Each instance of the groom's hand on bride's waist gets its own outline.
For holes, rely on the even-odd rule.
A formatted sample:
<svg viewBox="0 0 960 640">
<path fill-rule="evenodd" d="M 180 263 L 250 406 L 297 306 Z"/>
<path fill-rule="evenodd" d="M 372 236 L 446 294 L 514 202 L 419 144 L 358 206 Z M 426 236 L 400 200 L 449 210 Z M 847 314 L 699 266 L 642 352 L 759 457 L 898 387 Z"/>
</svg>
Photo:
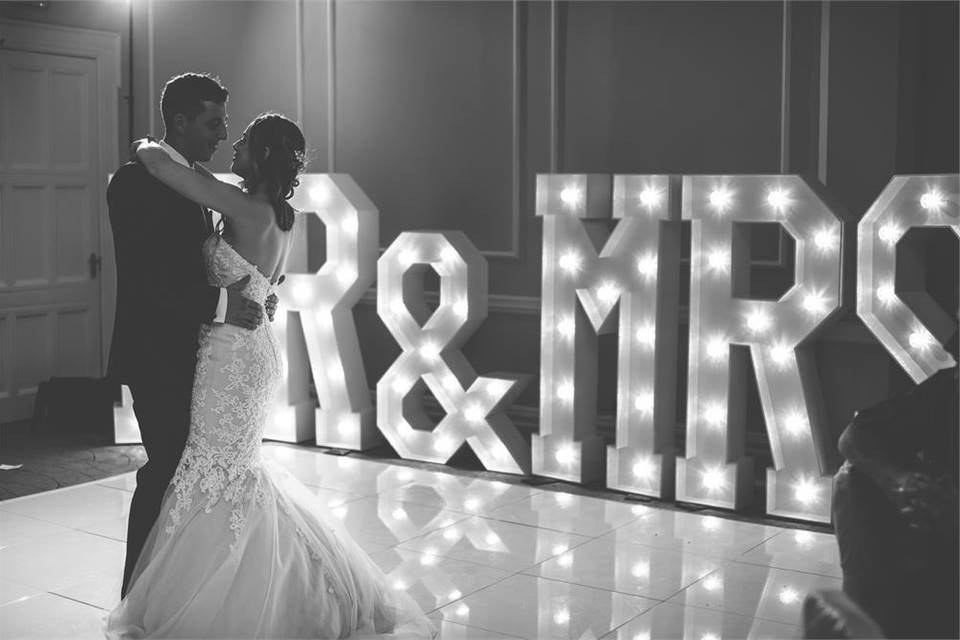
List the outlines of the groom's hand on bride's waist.
<svg viewBox="0 0 960 640">
<path fill-rule="evenodd" d="M 250 280 L 250 276 L 248 275 L 226 287 L 227 293 L 227 305 L 224 322 L 233 325 L 252 330 L 258 327 L 263 322 L 263 309 L 260 304 L 243 296 L 241 292 Z"/>
<path fill-rule="evenodd" d="M 267 315 L 270 322 L 273 322 L 278 302 L 278 297 L 275 293 L 271 293 L 266 299 L 264 307 Z M 276 284 L 278 285 L 282 284 L 286 277 L 282 274 Z"/>
</svg>

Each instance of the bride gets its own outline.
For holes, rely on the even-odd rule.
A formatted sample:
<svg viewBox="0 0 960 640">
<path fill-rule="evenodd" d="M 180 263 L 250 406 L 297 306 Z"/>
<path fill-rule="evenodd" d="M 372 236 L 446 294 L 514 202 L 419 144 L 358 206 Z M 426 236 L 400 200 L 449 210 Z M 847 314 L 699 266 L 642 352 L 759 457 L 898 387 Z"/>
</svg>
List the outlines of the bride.
<svg viewBox="0 0 960 640">
<path fill-rule="evenodd" d="M 226 324 L 205 325 L 201 332 L 187 443 L 156 522 L 137 561 L 126 596 L 108 616 L 105 627 L 109 638 L 171 637 L 182 638 L 255 638 L 432 637 L 436 632 L 420 608 L 407 594 L 390 588 L 383 573 L 304 486 L 261 456 L 261 441 L 271 401 L 281 375 L 280 347 L 267 322 L 253 331 Z M 231 170 L 243 179 L 242 190 L 175 163 L 160 145 L 151 141 L 135 142 L 136 156 L 156 178 L 188 198 L 223 214 L 223 233 L 210 235 L 203 247 L 208 281 L 215 286 L 225 286 L 250 275 L 244 295 L 261 303 L 271 294 L 284 266 L 295 214 L 288 202 L 304 164 L 305 141 L 299 127 L 281 115 L 267 113 L 253 120 L 236 143 Z"/>
</svg>

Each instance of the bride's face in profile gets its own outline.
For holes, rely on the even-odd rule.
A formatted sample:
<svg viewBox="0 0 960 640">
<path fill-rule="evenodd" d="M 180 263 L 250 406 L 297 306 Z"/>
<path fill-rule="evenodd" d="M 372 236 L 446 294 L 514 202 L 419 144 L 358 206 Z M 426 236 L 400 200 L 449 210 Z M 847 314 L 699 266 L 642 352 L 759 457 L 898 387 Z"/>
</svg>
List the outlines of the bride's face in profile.
<svg viewBox="0 0 960 640">
<path fill-rule="evenodd" d="M 252 177 L 253 173 L 253 166 L 250 154 L 249 141 L 249 125 L 244 131 L 240 138 L 233 144 L 234 154 L 230 170 L 235 174 L 246 180 Z"/>
</svg>

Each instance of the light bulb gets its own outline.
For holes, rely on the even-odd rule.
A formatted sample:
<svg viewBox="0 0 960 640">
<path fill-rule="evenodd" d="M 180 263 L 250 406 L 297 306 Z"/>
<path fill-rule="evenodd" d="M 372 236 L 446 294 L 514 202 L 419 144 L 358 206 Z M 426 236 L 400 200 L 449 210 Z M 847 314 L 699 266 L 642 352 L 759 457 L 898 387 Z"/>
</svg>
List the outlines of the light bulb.
<svg viewBox="0 0 960 640">
<path fill-rule="evenodd" d="M 808 478 L 802 478 L 793 484 L 794 498 L 803 505 L 809 505 L 815 503 L 819 500 L 820 487 L 812 480 Z"/>
<path fill-rule="evenodd" d="M 343 219 L 340 225 L 343 230 L 350 235 L 354 235 L 358 232 L 359 228 L 359 223 L 357 217 L 351 214 Z"/>
<path fill-rule="evenodd" d="M 767 330 L 771 324 L 770 316 L 760 309 L 756 309 L 748 315 L 746 323 L 747 327 L 752 333 L 761 333 Z"/>
<path fill-rule="evenodd" d="M 560 255 L 558 262 L 560 269 L 569 274 L 576 273 L 580 268 L 582 259 L 577 251 L 569 250 Z"/>
<path fill-rule="evenodd" d="M 730 206 L 732 202 L 732 193 L 727 189 L 723 187 L 718 187 L 713 189 L 709 195 L 709 203 L 714 209 L 721 213 L 727 210 Z"/>
<path fill-rule="evenodd" d="M 562 465 L 567 465 L 571 464 L 576 460 L 577 454 L 576 450 L 572 444 L 566 444 L 558 447 L 554 457 L 558 463 Z"/>
<path fill-rule="evenodd" d="M 728 251 L 721 249 L 716 249 L 711 251 L 707 255 L 707 266 L 709 270 L 718 273 L 724 273 L 728 272 L 730 265 L 730 254 Z"/>
<path fill-rule="evenodd" d="M 561 320 L 557 325 L 557 332 L 563 337 L 568 339 L 574 336 L 576 327 L 575 321 L 572 317 L 568 317 Z"/>
<path fill-rule="evenodd" d="M 723 469 L 719 467 L 710 467 L 701 472 L 701 479 L 704 488 L 711 492 L 722 490 L 726 485 L 726 481 Z"/>
<path fill-rule="evenodd" d="M 411 249 L 406 249 L 401 251 L 398 257 L 399 262 L 402 267 L 407 267 L 419 261 L 419 254 L 415 251 Z"/>
<path fill-rule="evenodd" d="M 657 254 L 650 252 L 638 258 L 637 265 L 638 273 L 647 280 L 654 278 L 657 274 L 658 265 L 657 260 Z"/>
<path fill-rule="evenodd" d="M 818 250 L 822 252 L 826 252 L 835 249 L 838 245 L 838 237 L 830 228 L 824 228 L 815 232 L 814 237 L 814 243 Z"/>
<path fill-rule="evenodd" d="M 440 259 L 445 263 L 452 263 L 458 259 L 459 255 L 455 249 L 449 246 L 446 246 L 441 250 L 440 255 Z"/>
<path fill-rule="evenodd" d="M 931 333 L 924 328 L 921 327 L 914 330 L 910 333 L 908 340 L 911 347 L 916 350 L 923 351 L 933 345 L 935 341 Z"/>
<path fill-rule="evenodd" d="M 942 193 L 936 190 L 932 190 L 923 194 L 920 199 L 920 203 L 921 207 L 929 212 L 939 212 L 946 204 L 946 198 Z"/>
<path fill-rule="evenodd" d="M 774 363 L 782 367 L 787 365 L 790 363 L 793 352 L 793 348 L 785 342 L 777 342 L 770 347 L 769 352 L 770 356 Z"/>
<path fill-rule="evenodd" d="M 727 340 L 721 336 L 714 336 L 707 341 L 706 350 L 708 358 L 714 361 L 719 361 L 725 358 L 729 355 L 729 346 Z"/>
<path fill-rule="evenodd" d="M 354 423 L 350 419 L 346 418 L 338 423 L 337 429 L 341 436 L 349 436 L 354 435 L 356 431 Z"/>
<path fill-rule="evenodd" d="M 721 426 L 725 423 L 727 410 L 725 406 L 722 403 L 714 402 L 707 405 L 704 412 L 703 416 L 707 423 L 715 427 Z"/>
<path fill-rule="evenodd" d="M 479 405 L 471 405 L 464 410 L 464 416 L 468 422 L 477 423 L 482 421 L 484 417 L 483 412 Z"/>
<path fill-rule="evenodd" d="M 343 266 L 338 268 L 336 274 L 337 279 L 341 285 L 348 285 L 354 282 L 357 277 L 357 272 L 353 267 Z"/>
<path fill-rule="evenodd" d="M 807 422 L 804 416 L 799 412 L 794 411 L 786 415 L 783 421 L 784 427 L 790 436 L 799 436 L 803 434 L 807 431 Z"/>
<path fill-rule="evenodd" d="M 782 188 L 777 188 L 768 192 L 766 199 L 767 204 L 773 208 L 778 213 L 782 213 L 793 204 L 789 191 Z"/>
<path fill-rule="evenodd" d="M 583 196 L 582 192 L 578 187 L 568 186 L 561 190 L 560 194 L 560 198 L 564 205 L 568 207 L 575 207 L 580 204 Z"/>
<path fill-rule="evenodd" d="M 420 355 L 426 360 L 433 361 L 437 359 L 440 353 L 439 346 L 434 342 L 426 342 L 420 347 L 419 351 Z"/>
<path fill-rule="evenodd" d="M 647 323 L 638 328 L 635 334 L 637 341 L 641 344 L 648 347 L 652 347 L 655 345 L 656 335 L 655 325 L 651 323 Z"/>
<path fill-rule="evenodd" d="M 570 382 L 565 382 L 560 385 L 557 389 L 556 395 L 558 399 L 565 401 L 571 401 L 574 397 L 574 385 Z"/>
<path fill-rule="evenodd" d="M 802 302 L 803 309 L 812 315 L 822 315 L 826 310 L 827 302 L 825 297 L 820 292 L 812 292 L 805 295 Z"/>
<path fill-rule="evenodd" d="M 881 226 L 878 231 L 878 237 L 883 241 L 889 244 L 895 244 L 901 235 L 901 231 L 897 224 L 890 222 L 892 223 L 887 223 Z"/>
<path fill-rule="evenodd" d="M 877 287 L 876 291 L 876 295 L 879 301 L 884 305 L 888 305 L 894 302 L 897 298 L 895 291 L 894 284 L 887 283 Z"/>
<path fill-rule="evenodd" d="M 598 299 L 607 304 L 613 304 L 619 298 L 620 290 L 618 286 L 612 282 L 604 282 L 597 290 L 597 295 Z"/>
<path fill-rule="evenodd" d="M 637 394 L 634 400 L 634 408 L 642 414 L 648 415 L 653 413 L 654 405 L 654 396 L 652 392 L 647 391 Z"/>
<path fill-rule="evenodd" d="M 635 462 L 632 468 L 632 471 L 636 479 L 641 480 L 648 481 L 652 479 L 656 471 L 656 468 L 652 460 L 648 458 L 641 458 Z"/>
<path fill-rule="evenodd" d="M 663 191 L 651 186 L 647 186 L 639 193 L 639 201 L 641 205 L 649 211 L 651 211 L 659 206 L 663 198 Z"/>
</svg>

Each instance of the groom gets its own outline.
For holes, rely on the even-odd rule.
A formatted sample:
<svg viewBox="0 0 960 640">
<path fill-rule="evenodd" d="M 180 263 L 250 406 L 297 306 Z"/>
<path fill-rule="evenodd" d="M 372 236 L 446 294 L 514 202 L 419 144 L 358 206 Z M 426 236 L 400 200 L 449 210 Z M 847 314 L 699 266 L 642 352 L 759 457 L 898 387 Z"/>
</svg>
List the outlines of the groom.
<svg viewBox="0 0 960 640">
<path fill-rule="evenodd" d="M 254 330 L 262 321 L 263 308 L 240 294 L 249 276 L 223 289 L 207 286 L 201 244 L 214 231 L 210 211 L 176 193 L 150 176 L 142 165 L 134 162 L 120 167 L 109 184 L 107 196 L 117 264 L 117 298 L 115 322 L 107 375 L 112 382 L 129 385 L 148 461 L 139 469 L 129 514 L 127 548 L 121 596 L 127 592 L 131 575 L 149 532 L 157 518 L 162 499 L 182 455 L 188 433 L 192 391 L 200 325 L 215 320 Z M 228 91 L 209 75 L 187 73 L 169 79 L 162 92 L 161 107 L 165 130 L 163 145 L 175 161 L 188 166 L 208 161 L 226 136 Z M 276 298 L 266 303 L 271 320 Z"/>
</svg>

